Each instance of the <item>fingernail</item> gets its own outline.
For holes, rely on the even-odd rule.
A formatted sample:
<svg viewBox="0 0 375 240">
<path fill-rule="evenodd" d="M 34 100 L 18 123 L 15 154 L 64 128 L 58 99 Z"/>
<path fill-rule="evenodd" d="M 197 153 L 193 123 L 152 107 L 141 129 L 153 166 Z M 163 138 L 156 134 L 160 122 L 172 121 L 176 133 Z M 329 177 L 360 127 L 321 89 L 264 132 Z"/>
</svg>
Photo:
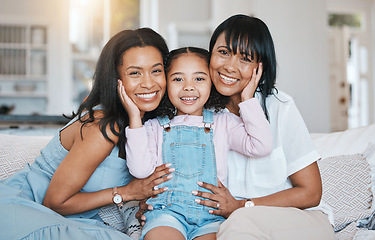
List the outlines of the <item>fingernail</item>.
<svg viewBox="0 0 375 240">
<path fill-rule="evenodd" d="M 164 165 L 169 168 L 172 164 L 171 163 L 167 163 L 167 164 Z"/>
<path fill-rule="evenodd" d="M 167 179 L 169 179 L 173 178 L 173 175 L 169 175 L 168 174 Z"/>
<path fill-rule="evenodd" d="M 213 210 L 209 210 L 209 213 L 212 214 L 213 212 Z"/>
<path fill-rule="evenodd" d="M 163 190 L 164 191 L 168 191 L 169 188 L 168 187 L 164 187 Z"/>
<path fill-rule="evenodd" d="M 195 202 L 199 204 L 201 201 L 200 199 L 195 199 Z"/>
<path fill-rule="evenodd" d="M 148 210 L 153 210 L 153 206 L 152 205 L 148 205 Z"/>
<path fill-rule="evenodd" d="M 175 170 L 175 168 L 169 168 L 169 172 L 174 172 Z"/>
<path fill-rule="evenodd" d="M 197 195 L 198 193 L 198 191 L 194 190 L 192 192 L 193 195 Z"/>
<path fill-rule="evenodd" d="M 145 216 L 141 216 L 141 220 L 146 220 L 146 217 Z"/>
<path fill-rule="evenodd" d="M 199 181 L 196 183 L 200 186 L 204 185 L 203 184 L 203 182 Z"/>
</svg>

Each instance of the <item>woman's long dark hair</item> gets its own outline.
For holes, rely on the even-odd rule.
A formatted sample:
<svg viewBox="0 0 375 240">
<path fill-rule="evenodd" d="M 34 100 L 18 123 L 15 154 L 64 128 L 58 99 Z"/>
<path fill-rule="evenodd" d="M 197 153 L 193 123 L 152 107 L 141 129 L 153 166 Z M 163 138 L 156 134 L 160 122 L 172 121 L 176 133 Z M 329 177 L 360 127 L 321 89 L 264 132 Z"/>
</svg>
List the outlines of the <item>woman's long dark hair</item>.
<svg viewBox="0 0 375 240">
<path fill-rule="evenodd" d="M 183 54 L 194 54 L 199 57 L 206 61 L 207 65 L 207 69 L 209 67 L 209 63 L 210 55 L 208 51 L 202 48 L 194 47 L 183 47 L 178 49 L 172 50 L 169 54 L 165 67 L 166 72 L 167 76 L 171 68 L 173 61 Z M 229 102 L 229 98 L 226 97 L 217 92 L 217 91 L 213 83 L 211 86 L 211 91 L 208 99 L 203 108 L 209 109 L 213 109 L 217 112 L 225 108 L 226 104 Z M 165 95 L 164 95 L 158 108 L 157 109 L 157 115 L 162 117 L 167 116 L 171 120 L 175 115 L 175 108 L 171 102 L 166 91 Z"/>
<path fill-rule="evenodd" d="M 268 120 L 268 113 L 266 105 L 266 99 L 269 95 L 274 93 L 276 78 L 276 70 L 277 66 L 276 57 L 273 40 L 268 28 L 264 22 L 257 18 L 239 14 L 230 17 L 220 24 L 215 30 L 210 40 L 209 49 L 210 53 L 212 53 L 213 48 L 219 36 L 223 33 L 225 33 L 225 38 L 227 46 L 236 55 L 237 51 L 249 53 L 253 61 L 255 55 L 257 58 L 257 62 L 262 62 L 263 66 L 263 73 L 258 85 L 258 91 L 261 93 L 262 99 L 261 105 Z"/>
<path fill-rule="evenodd" d="M 116 69 L 123 64 L 123 54 L 129 49 L 135 47 L 142 47 L 151 46 L 157 48 L 163 57 L 164 65 L 168 55 L 169 51 L 164 39 L 156 32 L 149 28 L 141 28 L 136 30 L 125 30 L 118 33 L 112 37 L 104 47 L 99 57 L 93 79 L 93 87 L 89 95 L 79 107 L 76 113 L 73 113 L 73 117 L 78 116 L 78 119 L 83 123 L 81 129 L 83 126 L 96 120 L 94 116 L 94 107 L 100 105 L 103 113 L 98 123 L 103 136 L 108 140 L 113 143 L 115 142 L 108 137 L 106 130 L 108 125 L 112 133 L 119 137 L 117 145 L 123 153 L 126 140 L 124 130 L 129 124 L 129 117 L 121 102 L 117 92 L 117 80 L 121 77 Z M 145 113 L 144 119 L 154 117 L 154 113 Z M 84 112 L 88 111 L 88 118 L 83 118 Z M 115 127 L 117 124 L 119 131 L 116 131 Z"/>
</svg>

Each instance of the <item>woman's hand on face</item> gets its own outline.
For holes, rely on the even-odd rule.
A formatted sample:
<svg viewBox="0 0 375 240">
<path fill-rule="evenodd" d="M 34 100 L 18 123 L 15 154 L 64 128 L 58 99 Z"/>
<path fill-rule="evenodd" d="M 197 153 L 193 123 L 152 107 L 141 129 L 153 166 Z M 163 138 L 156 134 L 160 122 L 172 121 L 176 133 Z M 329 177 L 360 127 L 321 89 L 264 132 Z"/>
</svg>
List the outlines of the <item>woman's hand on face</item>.
<svg viewBox="0 0 375 240">
<path fill-rule="evenodd" d="M 164 164 L 159 166 L 155 169 L 154 173 L 147 178 L 141 179 L 134 178 L 129 184 L 125 186 L 128 190 L 124 191 L 131 199 L 125 199 L 125 201 L 132 200 L 141 200 L 158 195 L 158 194 L 168 190 L 168 188 L 166 187 L 159 189 L 157 186 L 162 183 L 168 181 L 174 176 L 169 173 L 174 172 L 174 168 L 170 168 L 170 164 Z"/>
<path fill-rule="evenodd" d="M 126 93 L 123 85 L 121 80 L 119 78 L 118 80 L 118 86 L 117 84 L 118 95 L 123 105 L 129 116 L 130 120 L 129 126 L 130 128 L 134 128 L 141 127 L 142 125 L 140 111 L 138 107 L 136 105 L 129 97 Z M 140 122 L 140 126 L 139 124 Z"/>
<path fill-rule="evenodd" d="M 197 203 L 205 206 L 210 207 L 217 209 L 218 210 L 210 210 L 210 214 L 219 215 L 228 218 L 232 212 L 239 208 L 243 207 L 242 203 L 243 202 L 234 198 L 226 187 L 218 180 L 218 186 L 214 186 L 214 185 L 202 182 L 198 182 L 198 185 L 206 189 L 211 191 L 212 193 L 209 192 L 193 191 L 193 195 L 205 198 L 205 200 L 199 199 L 196 200 Z"/>
<path fill-rule="evenodd" d="M 253 71 L 252 77 L 250 81 L 246 87 L 243 90 L 241 94 L 241 101 L 245 101 L 251 98 L 253 98 L 255 92 L 258 86 L 259 82 L 260 79 L 262 75 L 263 69 L 262 63 L 260 61 L 258 68 L 259 69 L 254 68 Z"/>
</svg>

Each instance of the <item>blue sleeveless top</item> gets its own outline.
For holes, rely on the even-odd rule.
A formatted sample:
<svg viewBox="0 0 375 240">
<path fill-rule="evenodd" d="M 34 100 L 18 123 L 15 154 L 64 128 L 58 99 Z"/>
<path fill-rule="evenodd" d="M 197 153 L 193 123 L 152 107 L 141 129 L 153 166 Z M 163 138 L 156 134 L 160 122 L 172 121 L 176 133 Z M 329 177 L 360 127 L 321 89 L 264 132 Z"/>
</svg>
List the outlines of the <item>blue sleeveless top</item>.
<svg viewBox="0 0 375 240">
<path fill-rule="evenodd" d="M 25 167 L 12 176 L 2 181 L 5 184 L 14 189 L 20 190 L 18 197 L 26 198 L 37 203 L 42 204 L 46 192 L 52 177 L 57 168 L 68 153 L 68 151 L 62 145 L 60 141 L 60 132 L 73 123 L 78 120 L 78 116 L 70 121 L 67 125 L 60 129 L 56 135 L 51 140 L 46 147 L 41 150 L 41 155 L 36 158 L 34 163 L 25 165 Z M 126 163 L 126 160 L 119 157 L 119 149 L 116 145 L 108 157 L 99 165 L 83 188 L 82 187 L 81 192 L 93 192 L 117 186 L 123 186 L 128 184 L 133 177 L 129 173 Z M 64 217 L 71 218 L 81 218 L 101 220 L 98 214 L 100 208 L 77 214 L 69 215 Z"/>
</svg>

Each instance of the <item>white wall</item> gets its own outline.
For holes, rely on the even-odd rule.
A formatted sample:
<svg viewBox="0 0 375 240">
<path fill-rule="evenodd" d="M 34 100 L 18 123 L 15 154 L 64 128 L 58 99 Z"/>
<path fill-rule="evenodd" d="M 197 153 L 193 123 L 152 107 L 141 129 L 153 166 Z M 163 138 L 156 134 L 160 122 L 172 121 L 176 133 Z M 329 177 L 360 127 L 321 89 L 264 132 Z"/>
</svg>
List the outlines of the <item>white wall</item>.
<svg viewBox="0 0 375 240">
<path fill-rule="evenodd" d="M 49 81 L 48 86 L 48 107 L 46 115 L 60 115 L 63 113 L 71 113 L 72 109 L 71 84 L 71 75 L 70 48 L 68 32 L 69 23 L 68 18 L 68 13 L 69 1 L 65 0 L 55 0 L 51 1 L 37 0 L 0 0 L 0 21 L 9 21 L 19 23 L 32 23 L 47 24 L 48 28 L 48 33 L 47 40 L 50 44 L 48 48 L 49 53 L 48 58 L 48 64 L 47 69 Z"/>
<path fill-rule="evenodd" d="M 223 0 L 194 0 L 190 1 L 180 0 L 169 1 L 165 0 L 158 0 L 159 4 L 158 9 L 159 20 L 157 24 L 162 35 L 167 38 L 168 32 L 165 27 L 171 22 L 178 22 L 201 21 L 201 25 L 207 24 L 214 28 L 223 20 L 236 13 L 251 14 L 262 19 L 269 27 L 274 39 L 278 62 L 278 69 L 277 88 L 293 96 L 300 111 L 308 127 L 311 132 L 330 132 L 330 124 L 329 93 L 327 45 L 327 25 L 326 0 L 246 0 L 233 0 L 229 1 Z"/>
<path fill-rule="evenodd" d="M 275 0 L 266 0 L 268 1 L 257 0 L 256 5 L 255 12 L 257 16 L 264 20 L 268 25 L 273 36 L 278 60 L 278 82 L 277 87 L 294 97 L 296 103 L 308 127 L 311 132 L 329 132 L 331 128 L 330 123 L 330 107 L 328 60 L 328 41 L 326 0 L 285 0 L 281 1 Z"/>
</svg>

